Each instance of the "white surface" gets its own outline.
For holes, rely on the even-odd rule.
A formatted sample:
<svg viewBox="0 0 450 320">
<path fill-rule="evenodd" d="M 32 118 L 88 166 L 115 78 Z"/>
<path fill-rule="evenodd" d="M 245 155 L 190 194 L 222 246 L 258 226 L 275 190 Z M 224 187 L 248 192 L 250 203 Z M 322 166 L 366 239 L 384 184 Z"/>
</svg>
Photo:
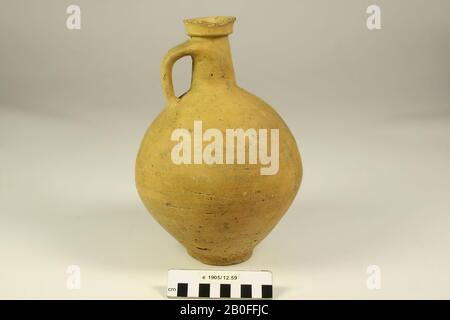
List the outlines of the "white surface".
<svg viewBox="0 0 450 320">
<path fill-rule="evenodd" d="M 275 7 L 272 1 L 176 2 L 155 2 L 79 1 L 83 13 L 82 30 L 73 32 L 65 30 L 65 1 L 5 2 L 0 13 L 0 265 L 0 298 L 76 299 L 107 298 L 165 299 L 168 268 L 213 269 L 196 261 L 152 219 L 141 203 L 134 186 L 134 160 L 144 131 L 163 106 L 158 67 L 164 52 L 185 39 L 181 18 L 225 13 L 238 16 L 231 42 L 238 83 L 272 104 L 286 121 L 298 142 L 304 162 L 304 179 L 297 199 L 276 228 L 256 249 L 250 261 L 225 269 L 254 270 L 266 269 L 273 271 L 275 299 L 345 298 L 450 298 L 450 82 L 448 1 L 380 1 L 384 25 L 378 32 L 365 29 L 367 1 L 348 1 L 344 7 L 340 2 L 286 1 Z M 81 269 L 81 290 L 67 290 L 67 266 L 78 265 Z M 381 289 L 370 291 L 366 286 L 368 265 L 381 267 Z M 175 69 L 175 79 L 188 78 L 190 66 L 183 64 Z"/>
<path fill-rule="evenodd" d="M 256 249 L 251 260 L 233 268 L 248 270 L 268 269 L 274 271 L 274 298 L 449 298 L 449 224 L 450 156 L 449 152 L 450 118 L 432 118 L 422 122 L 380 119 L 371 121 L 360 120 L 353 126 L 347 126 L 334 117 L 321 115 L 323 125 L 336 130 L 331 134 L 318 131 L 308 132 L 307 120 L 297 133 L 304 157 L 305 176 L 301 190 L 293 205 L 275 230 Z M 125 127 L 134 125 L 118 117 L 101 131 L 93 117 L 83 123 L 79 116 L 63 120 L 59 116 L 22 113 L 3 109 L 0 126 L 2 133 L 2 150 L 0 238 L 1 265 L 0 274 L 0 297 L 5 298 L 122 298 L 157 299 L 165 297 L 166 275 L 169 268 L 212 269 L 196 261 L 149 216 L 139 200 L 133 183 L 133 164 L 140 137 L 132 137 Z M 372 264 L 380 265 L 382 272 L 382 290 L 370 291 L 366 288 L 366 267 Z M 81 269 L 81 290 L 66 290 L 66 268 L 70 265 L 79 265 Z M 102 114 L 93 115 L 101 120 Z"/>
</svg>

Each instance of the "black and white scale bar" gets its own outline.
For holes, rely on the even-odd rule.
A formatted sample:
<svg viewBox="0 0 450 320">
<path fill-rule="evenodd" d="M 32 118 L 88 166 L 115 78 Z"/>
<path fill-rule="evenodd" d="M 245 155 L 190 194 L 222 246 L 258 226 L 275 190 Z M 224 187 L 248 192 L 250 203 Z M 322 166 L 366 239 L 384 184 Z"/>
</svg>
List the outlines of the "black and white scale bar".
<svg viewBox="0 0 450 320">
<path fill-rule="evenodd" d="M 239 298 L 257 298 L 252 295 L 253 289 L 253 285 L 247 284 L 240 284 L 240 294 Z M 200 298 L 212 298 L 210 289 L 212 285 L 204 283 L 199 283 L 198 296 Z M 220 284 L 219 298 L 231 298 L 231 284 Z M 178 283 L 177 288 L 177 297 L 188 297 L 188 291 L 189 283 Z M 261 285 L 261 294 L 260 298 L 272 298 L 272 285 Z"/>
<path fill-rule="evenodd" d="M 175 298 L 268 298 L 272 298 L 273 294 L 272 279 L 272 275 L 270 271 L 238 271 L 198 270 L 177 270 L 173 269 L 168 271 L 168 285 L 167 296 Z"/>
</svg>

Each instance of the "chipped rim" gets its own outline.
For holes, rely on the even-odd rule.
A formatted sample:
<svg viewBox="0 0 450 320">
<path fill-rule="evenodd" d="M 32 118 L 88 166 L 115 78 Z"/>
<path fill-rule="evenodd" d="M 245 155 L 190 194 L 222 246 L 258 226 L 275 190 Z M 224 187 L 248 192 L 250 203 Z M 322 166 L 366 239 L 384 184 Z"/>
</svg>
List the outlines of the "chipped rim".
<svg viewBox="0 0 450 320">
<path fill-rule="evenodd" d="M 187 24 L 201 25 L 209 27 L 223 26 L 232 23 L 236 20 L 236 17 L 232 16 L 209 16 L 207 17 L 203 17 L 187 19 L 183 20 L 184 23 Z"/>
</svg>

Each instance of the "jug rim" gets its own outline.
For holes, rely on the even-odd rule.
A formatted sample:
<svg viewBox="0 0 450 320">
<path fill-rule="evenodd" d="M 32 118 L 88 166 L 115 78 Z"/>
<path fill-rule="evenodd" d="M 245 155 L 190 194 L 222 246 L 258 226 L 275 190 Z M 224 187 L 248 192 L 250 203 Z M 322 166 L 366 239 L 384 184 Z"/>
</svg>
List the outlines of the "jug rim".
<svg viewBox="0 0 450 320">
<path fill-rule="evenodd" d="M 231 34 L 233 31 L 233 25 L 237 17 L 231 16 L 209 16 L 207 17 L 203 17 L 187 19 L 183 20 L 186 29 L 186 33 L 190 36 L 201 36 L 206 37 L 225 36 Z"/>
</svg>

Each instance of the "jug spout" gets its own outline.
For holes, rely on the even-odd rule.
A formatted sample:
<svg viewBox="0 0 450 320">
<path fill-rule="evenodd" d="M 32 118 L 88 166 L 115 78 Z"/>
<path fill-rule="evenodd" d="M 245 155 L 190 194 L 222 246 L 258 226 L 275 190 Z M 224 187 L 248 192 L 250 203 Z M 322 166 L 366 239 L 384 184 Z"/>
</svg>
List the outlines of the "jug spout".
<svg viewBox="0 0 450 320">
<path fill-rule="evenodd" d="M 235 77 L 228 35 L 232 33 L 235 17 L 221 16 L 207 17 L 184 20 L 187 34 L 191 37 L 190 41 L 193 47 L 193 68 L 191 88 L 194 89 L 197 87 L 205 86 L 209 83 L 235 85 Z"/>
<path fill-rule="evenodd" d="M 199 18 L 187 19 L 183 21 L 185 25 L 186 31 L 187 34 L 192 37 L 215 37 L 226 36 L 232 33 L 233 29 L 233 25 L 236 18 L 231 16 L 214 16 L 210 17 L 203 17 Z"/>
<path fill-rule="evenodd" d="M 201 88 L 211 84 L 220 86 L 224 86 L 228 89 L 236 85 L 228 35 L 232 33 L 235 17 L 215 16 L 217 17 L 210 17 L 190 19 L 184 20 L 187 34 L 192 38 L 174 47 L 168 51 L 163 60 L 161 66 L 161 79 L 164 92 L 168 104 L 172 104 L 180 99 L 175 96 L 172 80 L 172 71 L 174 63 L 181 58 L 185 56 L 191 56 L 193 69 L 192 68 L 191 89 Z"/>
</svg>

